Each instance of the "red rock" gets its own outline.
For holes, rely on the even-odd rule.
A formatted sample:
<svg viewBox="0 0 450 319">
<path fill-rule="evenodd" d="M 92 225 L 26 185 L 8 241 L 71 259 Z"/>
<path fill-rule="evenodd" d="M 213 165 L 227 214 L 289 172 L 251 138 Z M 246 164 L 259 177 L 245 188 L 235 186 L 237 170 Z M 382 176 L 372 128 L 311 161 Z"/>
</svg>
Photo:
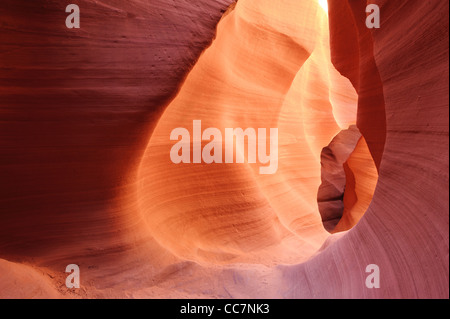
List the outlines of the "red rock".
<svg viewBox="0 0 450 319">
<path fill-rule="evenodd" d="M 356 126 L 353 125 L 346 130 L 342 130 L 339 134 L 334 137 L 330 144 L 323 149 L 321 155 L 321 184 L 318 190 L 317 198 L 319 209 L 325 229 L 332 232 L 341 219 L 344 212 L 344 191 L 348 193 L 349 187 L 348 175 L 352 174 L 351 170 L 346 172 L 344 165 L 352 154 L 361 138 L 361 134 Z"/>
<path fill-rule="evenodd" d="M 449 73 L 448 54 L 449 45 L 448 30 L 448 2 L 396 1 L 370 1 L 381 6 L 381 28 L 371 31 L 373 42 L 373 56 L 379 72 L 385 102 L 386 124 L 386 141 L 380 166 L 378 184 L 370 207 L 356 227 L 330 245 L 313 259 L 304 264 L 281 270 L 285 280 L 282 284 L 293 288 L 288 296 L 326 298 L 449 298 L 449 268 L 448 260 L 449 238 L 448 208 L 449 204 L 448 185 L 448 127 L 448 77 Z M 330 0 L 331 31 L 339 22 L 351 21 L 355 17 L 350 13 L 361 8 L 357 1 Z M 380 269 L 381 289 L 367 289 L 363 283 L 366 277 L 365 266 L 376 263 Z M 354 27 L 349 27 L 335 36 L 331 46 L 332 52 L 344 42 L 350 42 L 353 48 L 357 46 Z M 337 64 L 338 69 L 345 65 L 356 74 L 360 61 L 341 55 Z M 360 111 L 358 117 L 367 117 L 358 123 L 368 123 L 371 114 Z M 371 64 L 371 53 L 365 60 Z M 363 136 L 367 130 L 362 127 Z"/>
<path fill-rule="evenodd" d="M 65 3 L 58 1 L 28 1 L 4 0 L 0 4 L 1 26 L 0 41 L 2 49 L 0 53 L 0 119 L 1 152 L 0 159 L 1 203 L 0 246 L 3 254 L 21 254 L 25 249 L 27 254 L 38 255 L 69 242 L 78 241 L 80 235 L 91 240 L 105 236 L 105 242 L 114 237 L 122 215 L 130 212 L 107 213 L 108 209 L 121 210 L 116 205 L 124 189 L 133 179 L 133 165 L 137 164 L 151 132 L 162 111 L 202 51 L 211 42 L 220 13 L 232 0 L 198 1 L 194 7 L 190 1 L 177 1 L 177 5 L 166 1 L 94 1 L 78 1 L 81 13 L 81 28 L 68 30 L 65 25 Z"/>
<path fill-rule="evenodd" d="M 80 1 L 81 29 L 66 30 L 64 6 L 56 1 L 37 2 L 3 0 L 0 5 L 1 27 L 0 86 L 0 269 L 8 275 L 0 278 L 0 297 L 58 297 L 255 298 L 449 298 L 448 158 L 448 8 L 448 1 L 363 1 L 329 0 L 330 35 L 327 17 L 314 0 L 240 0 L 219 24 L 215 42 L 196 60 L 211 40 L 220 14 L 231 1 L 126 1 Z M 192 123 L 194 118 L 214 127 L 278 127 L 281 133 L 279 171 L 271 176 L 261 176 L 253 165 L 186 168 L 169 163 L 170 140 L 167 133 L 176 126 Z M 335 229 L 345 231 L 331 235 L 323 228 L 316 197 L 321 180 L 320 154 L 338 132 L 356 123 L 363 136 L 344 165 L 347 174 L 344 201 L 347 208 Z M 78 263 L 82 274 L 82 288 L 73 292 L 64 289 L 65 266 Z M 364 24 L 366 3 L 375 3 L 381 6 L 381 29 L 367 30 Z M 368 264 L 380 266 L 381 288 L 369 289 L 365 284 Z M 356 120 L 356 93 L 359 99 Z M 22 290 L 27 283 L 34 289 Z"/>
</svg>

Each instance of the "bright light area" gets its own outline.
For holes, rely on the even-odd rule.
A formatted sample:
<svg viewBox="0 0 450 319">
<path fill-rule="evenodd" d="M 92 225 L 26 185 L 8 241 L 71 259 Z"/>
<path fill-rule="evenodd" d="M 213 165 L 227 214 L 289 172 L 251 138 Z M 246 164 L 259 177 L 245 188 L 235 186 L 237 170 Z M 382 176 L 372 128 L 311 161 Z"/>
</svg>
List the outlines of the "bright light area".
<svg viewBox="0 0 450 319">
<path fill-rule="evenodd" d="M 328 5 L 327 0 L 319 0 L 319 3 L 322 8 L 327 12 L 328 12 Z"/>
</svg>

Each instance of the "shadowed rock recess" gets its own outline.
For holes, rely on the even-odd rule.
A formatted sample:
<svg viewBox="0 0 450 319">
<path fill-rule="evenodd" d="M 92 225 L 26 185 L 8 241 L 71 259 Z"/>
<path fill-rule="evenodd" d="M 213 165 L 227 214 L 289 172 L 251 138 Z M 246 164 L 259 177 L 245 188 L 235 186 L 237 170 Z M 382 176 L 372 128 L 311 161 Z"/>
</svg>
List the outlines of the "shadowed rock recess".
<svg viewBox="0 0 450 319">
<path fill-rule="evenodd" d="M 328 0 L 328 13 L 314 0 L 145 0 L 77 1 L 81 12 L 81 29 L 67 29 L 65 6 L 61 1 L 1 0 L 0 11 L 0 298 L 449 298 L 449 207 L 448 1 Z M 245 151 L 243 163 L 173 163 L 170 157 L 172 129 L 185 128 L 191 132 L 194 120 L 200 120 L 203 128 L 278 128 L 277 172 L 265 175 L 259 173 L 260 163 L 254 165 Z M 81 289 L 68 289 L 65 285 L 67 264 L 80 266 Z M 381 28 L 366 28 L 366 5 L 377 4 L 381 10 Z M 366 286 L 366 266 L 374 263 L 380 268 L 380 288 L 370 289 Z"/>
</svg>

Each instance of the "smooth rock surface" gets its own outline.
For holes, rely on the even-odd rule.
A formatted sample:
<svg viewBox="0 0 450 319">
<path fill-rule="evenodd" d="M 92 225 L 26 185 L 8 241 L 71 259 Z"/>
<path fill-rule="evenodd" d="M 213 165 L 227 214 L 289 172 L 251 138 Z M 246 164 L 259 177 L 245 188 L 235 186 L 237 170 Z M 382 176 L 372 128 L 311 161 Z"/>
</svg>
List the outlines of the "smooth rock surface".
<svg viewBox="0 0 450 319">
<path fill-rule="evenodd" d="M 66 30 L 64 5 L 57 1 L 3 0 L 0 5 L 0 246 L 0 298 L 430 298 L 449 298 L 449 207 L 448 1 L 329 0 L 328 17 L 315 0 L 241 0 L 216 24 L 232 0 L 170 1 L 78 1 L 82 11 L 81 30 Z M 279 128 L 279 160 L 276 175 L 258 175 L 259 164 L 171 164 L 169 132 L 176 127 L 190 127 L 195 119 L 202 120 L 203 127 Z M 331 236 L 324 228 L 316 199 L 322 176 L 320 160 L 321 152 L 340 131 L 356 123 L 363 136 L 344 165 L 346 184 L 343 216 Z M 365 26 L 365 6 L 372 2 L 381 7 L 381 29 L 368 30 Z M 81 289 L 67 290 L 64 285 L 67 264 L 79 264 L 82 275 Z M 380 267 L 381 288 L 369 290 L 365 284 L 369 263 Z"/>
</svg>

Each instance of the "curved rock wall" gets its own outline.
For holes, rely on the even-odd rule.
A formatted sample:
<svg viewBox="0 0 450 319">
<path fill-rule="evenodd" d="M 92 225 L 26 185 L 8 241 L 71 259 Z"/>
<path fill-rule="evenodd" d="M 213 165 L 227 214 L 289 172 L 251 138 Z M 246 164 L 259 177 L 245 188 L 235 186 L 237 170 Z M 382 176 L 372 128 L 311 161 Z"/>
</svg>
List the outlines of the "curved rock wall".
<svg viewBox="0 0 450 319">
<path fill-rule="evenodd" d="M 448 186 L 448 68 L 448 2 L 396 1 L 369 1 L 381 7 L 381 28 L 370 33 L 373 44 L 373 55 L 381 80 L 385 104 L 386 120 L 386 141 L 379 171 L 379 180 L 370 206 L 358 225 L 330 245 L 313 259 L 302 265 L 280 269 L 286 284 L 293 289 L 285 296 L 339 298 L 448 298 L 448 281 L 449 275 L 448 260 L 449 238 L 448 207 L 449 203 Z M 330 0 L 330 28 L 333 32 L 334 26 L 349 20 L 350 12 L 361 9 L 357 1 Z M 366 279 L 365 267 L 370 264 L 377 264 L 380 269 L 380 289 L 367 289 L 362 283 Z M 350 47 L 356 48 L 359 41 L 350 27 L 340 33 L 340 40 L 349 34 Z M 353 71 L 354 78 L 360 62 L 341 56 L 342 64 L 348 67 L 347 72 Z M 367 116 L 366 121 L 371 121 L 370 116 L 361 110 L 357 118 Z M 331 47 L 343 45 L 336 38 Z"/>
<path fill-rule="evenodd" d="M 328 17 L 315 0 L 241 0 L 216 24 L 232 0 L 172 1 L 78 1 L 82 12 L 82 29 L 66 30 L 64 5 L 57 1 L 2 1 L 0 5 L 0 188 L 0 270 L 0 297 L 113 298 L 117 297 L 198 298 L 448 298 L 448 202 L 448 1 L 329 0 Z M 170 131 L 177 127 L 191 128 L 193 120 L 202 120 L 203 128 L 279 128 L 279 167 L 274 175 L 259 175 L 257 164 L 174 164 L 170 162 Z M 338 133 L 356 123 L 363 136 L 343 166 L 346 179 L 343 216 L 331 236 L 323 226 L 317 200 L 321 177 L 321 152 Z M 79 264 L 83 277 L 81 289 L 69 290 L 64 286 L 66 264 Z M 381 7 L 381 29 L 365 28 L 365 6 L 373 2 Z M 381 280 L 379 289 L 366 288 L 366 266 L 378 264 Z"/>
</svg>

